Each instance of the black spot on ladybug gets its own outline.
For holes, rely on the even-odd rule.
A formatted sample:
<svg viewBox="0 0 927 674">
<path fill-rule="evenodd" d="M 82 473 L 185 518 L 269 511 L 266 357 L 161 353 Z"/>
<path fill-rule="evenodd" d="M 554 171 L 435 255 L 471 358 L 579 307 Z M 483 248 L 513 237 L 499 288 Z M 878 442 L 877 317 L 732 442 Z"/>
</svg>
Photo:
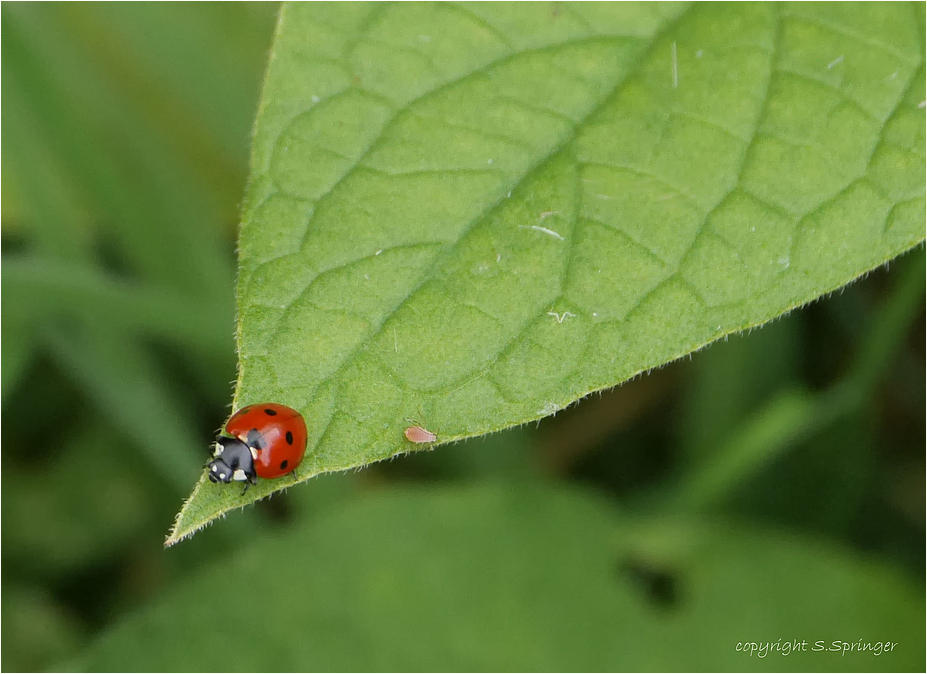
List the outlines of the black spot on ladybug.
<svg viewBox="0 0 927 674">
<path fill-rule="evenodd" d="M 247 445 L 256 449 L 261 450 L 265 447 L 262 434 L 255 428 L 252 429 L 247 432 Z"/>
<path fill-rule="evenodd" d="M 265 414 L 266 414 L 270 416 L 274 416 L 278 413 L 275 410 L 267 408 L 264 409 Z"/>
<path fill-rule="evenodd" d="M 287 430 L 285 438 L 288 444 L 291 445 L 293 444 L 293 437 L 292 432 L 288 431 Z"/>
<path fill-rule="evenodd" d="M 283 460 L 280 465 L 280 469 L 282 470 L 287 468 L 288 462 L 287 460 Z"/>
</svg>

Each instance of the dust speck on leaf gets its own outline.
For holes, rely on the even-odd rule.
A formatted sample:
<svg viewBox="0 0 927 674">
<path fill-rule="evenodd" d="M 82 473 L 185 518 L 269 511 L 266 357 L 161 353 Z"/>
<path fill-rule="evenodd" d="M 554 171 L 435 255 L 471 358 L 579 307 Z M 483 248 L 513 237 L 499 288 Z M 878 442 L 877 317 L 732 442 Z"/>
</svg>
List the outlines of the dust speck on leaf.
<svg viewBox="0 0 927 674">
<path fill-rule="evenodd" d="M 565 238 L 555 231 L 547 228 L 536 225 L 529 226 L 523 226 L 521 227 L 534 230 L 555 238 L 562 241 Z"/>
<path fill-rule="evenodd" d="M 562 324 L 568 317 L 575 317 L 575 314 L 568 311 L 566 311 L 561 314 L 553 311 L 548 311 L 547 315 L 555 317 L 558 324 Z"/>
</svg>

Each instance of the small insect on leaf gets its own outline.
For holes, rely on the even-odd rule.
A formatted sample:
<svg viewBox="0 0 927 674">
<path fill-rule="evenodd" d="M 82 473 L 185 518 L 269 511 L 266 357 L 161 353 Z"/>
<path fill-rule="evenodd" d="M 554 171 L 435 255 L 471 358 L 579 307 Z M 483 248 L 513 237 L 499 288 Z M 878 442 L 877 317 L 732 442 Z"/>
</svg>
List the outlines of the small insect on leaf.
<svg viewBox="0 0 927 674">
<path fill-rule="evenodd" d="M 437 441 L 437 436 L 433 433 L 419 426 L 411 426 L 405 429 L 404 434 L 407 440 L 414 443 L 429 443 Z"/>
</svg>

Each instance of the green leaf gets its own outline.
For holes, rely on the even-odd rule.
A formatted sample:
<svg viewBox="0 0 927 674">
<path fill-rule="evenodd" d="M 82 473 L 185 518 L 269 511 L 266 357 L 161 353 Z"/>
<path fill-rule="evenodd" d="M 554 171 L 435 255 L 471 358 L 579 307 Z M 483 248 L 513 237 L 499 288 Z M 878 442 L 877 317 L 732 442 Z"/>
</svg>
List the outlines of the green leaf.
<svg viewBox="0 0 927 674">
<path fill-rule="evenodd" d="M 7 580 L 0 605 L 4 616 L 15 616 L 15 620 L 4 620 L 2 627 L 2 637 L 8 646 L 4 647 L 4 661 L 6 666 L 17 671 L 41 671 L 51 662 L 73 653 L 84 639 L 84 628 L 74 617 L 62 609 L 61 605 L 45 591 L 34 587 L 17 585 Z"/>
<path fill-rule="evenodd" d="M 280 535 L 254 538 L 238 554 L 208 566 L 143 611 L 121 623 L 63 670 L 114 671 L 142 668 L 159 671 L 579 671 L 906 670 L 919 667 L 924 658 L 922 593 L 913 582 L 887 568 L 799 538 L 695 521 L 623 521 L 615 517 L 614 503 L 569 490 L 508 484 L 467 489 L 393 491 L 358 500 Z M 738 642 L 792 640 L 897 643 L 892 653 L 797 652 L 785 657 L 775 652 L 764 658 L 736 651 Z"/>
<path fill-rule="evenodd" d="M 151 469 L 132 471 L 132 466 L 139 463 L 136 455 L 126 450 L 125 437 L 88 415 L 79 428 L 67 434 L 52 461 L 47 461 L 41 472 L 10 471 L 3 481 L 3 528 L 10 547 L 4 562 L 26 568 L 32 576 L 77 573 L 98 561 L 116 558 L 119 546 L 132 539 L 142 537 L 155 509 L 150 491 L 161 485 L 151 483 Z"/>
<path fill-rule="evenodd" d="M 234 406 L 271 399 L 301 410 L 310 426 L 309 450 L 296 479 L 362 465 L 415 449 L 402 435 L 411 418 L 438 434 L 439 442 L 453 441 L 543 417 L 586 395 L 814 300 L 918 244 L 924 236 L 924 123 L 923 6 L 884 3 L 843 5 L 514 3 L 286 5 L 282 11 L 254 134 L 252 173 L 242 219 L 238 297 L 239 377 Z M 174 542 L 229 509 L 266 495 L 292 481 L 264 482 L 246 495 L 207 484 L 202 477 L 168 541 Z"/>
</svg>

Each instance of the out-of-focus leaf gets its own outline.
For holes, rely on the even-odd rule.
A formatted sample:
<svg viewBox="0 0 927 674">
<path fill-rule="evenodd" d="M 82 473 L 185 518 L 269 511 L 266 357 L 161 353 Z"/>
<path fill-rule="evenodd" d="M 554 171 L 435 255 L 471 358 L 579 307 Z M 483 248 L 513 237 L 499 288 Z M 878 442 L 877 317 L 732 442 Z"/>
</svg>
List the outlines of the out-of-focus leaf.
<svg viewBox="0 0 927 674">
<path fill-rule="evenodd" d="M 28 369 L 34 350 L 34 337 L 31 330 L 21 323 L 15 324 L 11 321 L 4 324 L 2 341 L 0 339 L 0 361 L 3 365 L 0 371 L 0 392 L 4 398 L 11 392 L 20 378 Z"/>
<path fill-rule="evenodd" d="M 160 483 L 145 483 L 146 473 L 143 466 L 132 466 L 138 455 L 125 451 L 125 437 L 104 424 L 89 422 L 64 440 L 65 446 L 39 471 L 16 470 L 9 464 L 3 476 L 3 509 L 4 563 L 28 567 L 33 574 L 57 573 L 62 575 L 103 559 L 128 541 L 138 538 L 157 512 L 151 505 L 151 493 Z"/>
<path fill-rule="evenodd" d="M 4 582 L 2 597 L 2 614 L 3 666 L 6 671 L 42 671 L 56 660 L 73 653 L 83 637 L 83 630 L 76 619 L 60 607 L 43 591 Z"/>
<path fill-rule="evenodd" d="M 67 669 L 117 672 L 143 665 L 145 669 L 172 671 L 584 671 L 903 670 L 920 667 L 924 657 L 922 592 L 911 582 L 890 569 L 802 539 L 705 522 L 617 520 L 613 504 L 577 492 L 541 487 L 504 485 L 461 490 L 392 492 L 371 496 L 281 535 L 255 539 L 237 555 L 212 565 L 107 634 Z M 792 640 L 896 643 L 890 654 L 822 652 L 770 653 L 763 658 L 743 652 L 743 642 L 783 642 Z"/>
</svg>

